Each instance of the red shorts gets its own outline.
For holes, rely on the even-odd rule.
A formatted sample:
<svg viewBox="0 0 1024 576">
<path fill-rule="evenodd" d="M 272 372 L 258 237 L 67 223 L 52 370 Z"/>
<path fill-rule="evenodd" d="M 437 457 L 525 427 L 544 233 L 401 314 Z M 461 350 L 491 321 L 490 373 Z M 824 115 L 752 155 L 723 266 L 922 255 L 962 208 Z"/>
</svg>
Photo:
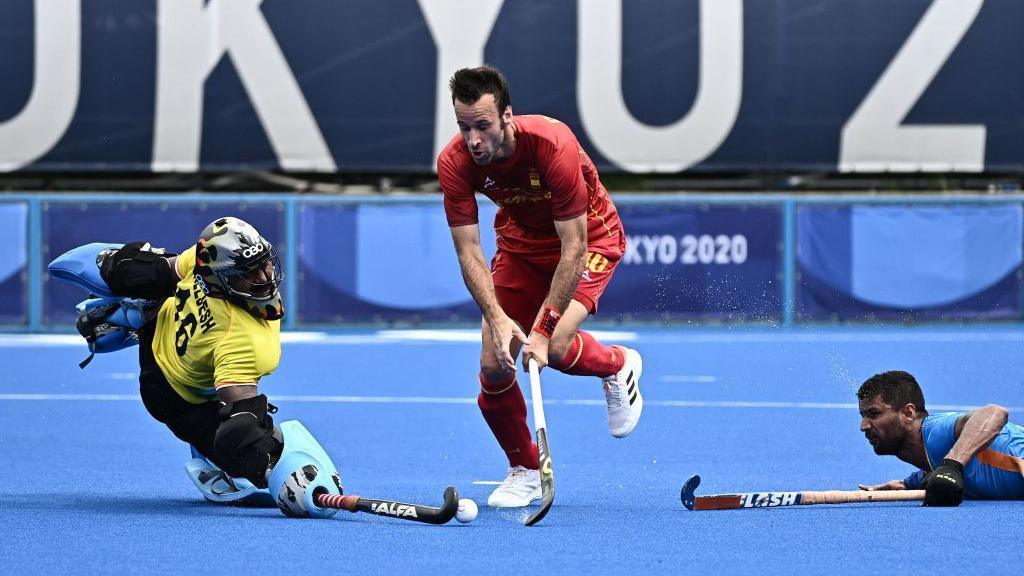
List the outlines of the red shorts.
<svg viewBox="0 0 1024 576">
<path fill-rule="evenodd" d="M 549 292 L 554 273 L 560 259 L 559 253 L 532 255 L 513 253 L 499 249 L 491 263 L 492 277 L 498 301 L 505 313 L 520 325 L 528 333 Z M 596 314 L 599 300 L 612 276 L 622 254 L 616 253 L 609 255 L 588 251 L 586 266 L 572 298 L 583 304 L 591 314 Z"/>
</svg>

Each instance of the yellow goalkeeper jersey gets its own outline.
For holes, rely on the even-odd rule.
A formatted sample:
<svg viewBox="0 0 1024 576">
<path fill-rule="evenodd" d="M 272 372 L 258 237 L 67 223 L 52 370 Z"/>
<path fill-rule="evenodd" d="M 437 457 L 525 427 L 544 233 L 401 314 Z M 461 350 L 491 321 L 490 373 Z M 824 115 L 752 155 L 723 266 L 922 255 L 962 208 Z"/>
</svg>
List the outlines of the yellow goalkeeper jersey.
<svg viewBox="0 0 1024 576">
<path fill-rule="evenodd" d="M 227 383 L 257 383 L 260 378 L 273 372 L 278 365 L 281 353 L 279 320 L 268 321 L 254 317 L 242 308 L 222 299 L 205 296 L 195 273 L 196 247 L 193 246 L 177 257 L 176 268 L 180 279 L 175 296 L 167 299 L 159 309 L 153 343 L 153 352 L 160 369 L 176 392 L 188 402 L 199 404 L 216 398 L 216 385 Z"/>
</svg>

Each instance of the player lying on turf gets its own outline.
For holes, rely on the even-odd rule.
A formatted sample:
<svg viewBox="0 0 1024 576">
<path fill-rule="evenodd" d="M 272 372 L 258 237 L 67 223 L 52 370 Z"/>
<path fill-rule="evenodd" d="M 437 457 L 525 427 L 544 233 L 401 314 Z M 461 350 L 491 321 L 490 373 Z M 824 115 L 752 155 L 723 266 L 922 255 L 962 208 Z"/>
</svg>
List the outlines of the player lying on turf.
<svg viewBox="0 0 1024 576">
<path fill-rule="evenodd" d="M 191 445 L 193 458 L 187 465 L 189 475 L 208 500 L 224 503 L 241 499 L 276 501 L 286 515 L 328 516 L 337 511 L 313 507 L 306 491 L 321 490 L 340 495 L 342 483 L 330 458 L 300 423 L 291 420 L 276 428 L 271 414 L 277 411 L 258 390 L 259 380 L 277 369 L 281 351 L 279 329 L 284 310 L 280 290 L 282 269 L 273 246 L 246 222 L 230 217 L 217 219 L 203 230 L 196 244 L 177 256 L 138 241 L 124 245 L 92 244 L 72 250 L 50 264 L 50 273 L 99 295 L 80 304 L 79 329 L 94 352 L 104 352 L 139 342 L 140 394 L 147 411 L 178 438 Z M 312 479 L 307 464 L 316 468 Z"/>
<path fill-rule="evenodd" d="M 598 302 L 625 250 L 625 235 L 616 208 L 600 180 L 596 168 L 567 125 L 549 117 L 533 115 L 513 116 L 507 80 L 497 69 L 486 67 L 458 70 L 449 82 L 459 131 L 440 154 L 437 163 L 446 214 L 465 283 L 483 313 L 479 408 L 498 442 L 508 457 L 510 469 L 505 481 L 489 496 L 488 504 L 495 507 L 525 506 L 541 496 L 537 449 L 528 427 L 526 405 L 516 378 L 515 359 L 522 347 L 524 368 L 531 357 L 566 374 L 601 377 L 606 398 L 609 433 L 618 438 L 630 434 L 640 418 L 643 402 L 638 385 L 643 363 L 635 350 L 602 344 L 579 327 L 588 316 L 597 312 Z M 500 207 L 494 223 L 497 234 L 497 252 L 488 268 L 480 243 L 476 192 L 487 196 Z"/>
<path fill-rule="evenodd" d="M 1024 499 L 1024 427 L 1009 422 L 1006 408 L 993 404 L 967 412 L 928 413 L 920 387 L 913 376 L 904 371 L 889 371 L 873 376 L 863 383 L 857 393 L 861 418 L 860 428 L 878 455 L 894 455 L 919 469 L 903 480 L 893 480 L 884 484 L 860 487 L 865 490 L 925 489 L 925 504 L 935 506 L 958 506 L 965 497 L 980 499 Z"/>
</svg>

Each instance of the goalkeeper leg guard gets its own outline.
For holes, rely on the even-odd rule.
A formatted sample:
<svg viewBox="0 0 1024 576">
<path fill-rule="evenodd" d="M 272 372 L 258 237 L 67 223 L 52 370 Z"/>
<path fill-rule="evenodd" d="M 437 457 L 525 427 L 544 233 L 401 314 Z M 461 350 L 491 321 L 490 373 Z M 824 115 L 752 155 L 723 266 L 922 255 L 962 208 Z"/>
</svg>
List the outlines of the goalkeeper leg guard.
<svg viewBox="0 0 1024 576">
<path fill-rule="evenodd" d="M 123 244 L 97 243 L 91 243 L 69 250 L 48 264 L 48 272 L 52 277 L 75 285 L 86 290 L 90 294 L 108 298 L 116 296 L 101 275 L 99 265 L 101 258 L 122 248 Z"/>
<path fill-rule="evenodd" d="M 78 303 L 77 308 L 79 313 L 76 328 L 86 341 L 91 355 L 79 365 L 83 368 L 90 362 L 95 354 L 116 351 L 139 343 L 137 331 L 156 316 L 160 302 L 115 298 L 91 298 Z"/>
<path fill-rule="evenodd" d="M 281 424 L 280 428 L 284 441 L 284 448 L 280 459 L 271 471 L 268 481 L 272 496 L 276 494 L 278 506 L 285 515 L 296 517 L 307 517 L 326 518 L 334 515 L 338 510 L 319 508 L 314 501 L 315 493 L 343 494 L 343 488 L 340 475 L 324 449 L 299 421 L 288 421 Z"/>
<path fill-rule="evenodd" d="M 159 248 L 155 248 L 144 242 L 133 242 L 128 244 L 90 243 L 71 250 L 63 254 L 48 265 L 48 271 L 54 278 L 74 284 L 84 289 L 90 294 L 108 298 L 118 296 L 146 299 L 161 299 L 173 295 L 178 280 L 176 272 L 168 265 L 167 257 L 176 255 Z"/>
</svg>

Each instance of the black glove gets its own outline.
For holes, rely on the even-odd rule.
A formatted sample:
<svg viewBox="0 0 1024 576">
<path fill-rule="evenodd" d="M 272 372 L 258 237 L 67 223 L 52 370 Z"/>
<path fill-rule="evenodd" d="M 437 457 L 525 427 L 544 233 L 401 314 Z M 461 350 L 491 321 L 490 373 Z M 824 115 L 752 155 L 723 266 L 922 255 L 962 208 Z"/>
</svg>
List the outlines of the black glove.
<svg viewBox="0 0 1024 576">
<path fill-rule="evenodd" d="M 97 261 L 101 275 L 114 295 L 120 296 L 153 300 L 174 296 L 178 280 L 176 271 L 170 266 L 167 258 L 176 255 L 159 248 L 154 248 L 147 242 L 138 241 L 126 244 L 118 250 L 101 253 Z"/>
<path fill-rule="evenodd" d="M 925 490 L 925 497 L 924 506 L 959 506 L 963 499 L 964 483 L 963 477 L 964 467 L 960 462 L 947 458 L 942 461 L 941 465 L 926 476 L 922 482 L 922 486 Z"/>
</svg>

